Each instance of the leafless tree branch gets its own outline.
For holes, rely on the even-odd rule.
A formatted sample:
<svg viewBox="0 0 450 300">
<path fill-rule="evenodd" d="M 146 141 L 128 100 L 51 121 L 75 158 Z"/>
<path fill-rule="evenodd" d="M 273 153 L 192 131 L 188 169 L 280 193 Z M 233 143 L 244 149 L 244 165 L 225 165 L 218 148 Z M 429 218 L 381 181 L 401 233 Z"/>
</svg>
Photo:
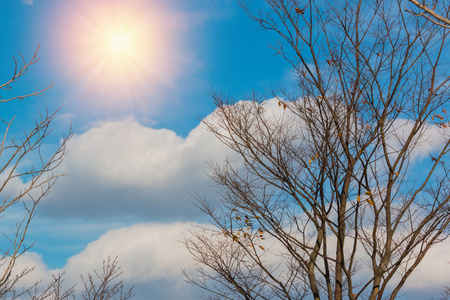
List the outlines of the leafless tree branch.
<svg viewBox="0 0 450 300">
<path fill-rule="evenodd" d="M 25 243 L 26 235 L 32 220 L 35 216 L 37 207 L 40 202 L 49 192 L 59 177 L 67 175 L 63 173 L 56 173 L 67 151 L 67 143 L 72 135 L 71 130 L 67 135 L 62 137 L 60 144 L 54 152 L 49 154 L 43 151 L 43 145 L 52 132 L 52 124 L 59 110 L 50 114 L 47 109 L 43 114 L 39 112 L 39 117 L 30 130 L 24 131 L 22 136 L 10 136 L 15 117 L 8 121 L 0 118 L 0 130 L 4 131 L 0 144 L 0 219 L 22 205 L 24 217 L 17 222 L 11 232 L 3 232 L 4 241 L 10 243 L 6 248 L 1 249 L 0 266 L 0 299 L 22 299 L 26 296 L 33 300 L 58 300 L 75 299 L 75 285 L 68 288 L 63 287 L 63 273 L 54 275 L 51 282 L 40 292 L 40 281 L 29 287 L 17 288 L 21 285 L 20 280 L 34 270 L 27 268 L 16 275 L 12 275 L 18 258 L 33 246 Z M 94 270 L 95 276 L 88 274 L 86 278 L 81 276 L 85 291 L 81 294 L 84 300 L 101 300 L 114 299 L 125 300 L 133 297 L 132 289 L 124 290 L 123 281 L 119 279 L 122 273 L 116 257 L 113 261 L 109 258 L 103 262 L 102 274 Z M 20 63 L 14 58 L 15 67 L 12 77 L 0 86 L 0 91 L 11 90 L 14 83 L 27 73 L 29 67 L 38 62 L 37 49 L 31 60 L 27 62 L 20 52 Z M 21 100 L 34 96 L 39 96 L 51 87 L 51 85 L 45 88 L 29 94 L 9 97 L 0 96 L 0 103 Z M 14 191 L 13 185 L 22 187 Z M 30 162 L 35 163 L 30 166 Z"/>
<path fill-rule="evenodd" d="M 188 281 L 210 292 L 210 299 L 383 299 L 395 299 L 430 249 L 448 237 L 450 218 L 450 171 L 448 167 L 450 140 L 448 113 L 450 75 L 448 65 L 448 31 L 404 11 L 402 1 L 367 1 L 359 0 L 330 1 L 264 0 L 265 6 L 253 7 L 251 1 L 241 1 L 241 5 L 251 18 L 264 29 L 277 34 L 281 40 L 271 47 L 289 63 L 297 77 L 297 89 L 293 92 L 275 91 L 273 100 L 263 101 L 254 95 L 238 102 L 220 93 L 213 92 L 212 97 L 217 107 L 213 115 L 203 123 L 225 145 L 237 154 L 239 161 L 226 160 L 223 164 L 211 164 L 211 177 L 221 189 L 221 203 L 211 203 L 199 196 L 197 204 L 210 218 L 213 226 L 201 226 L 185 238 L 185 244 L 197 265 L 197 271 L 185 273 Z M 428 153 L 423 146 L 431 136 L 440 138 Z M 420 173 L 413 165 L 421 163 Z"/>
<path fill-rule="evenodd" d="M 416 0 L 407 0 L 414 5 L 422 11 L 421 13 L 417 13 L 407 9 L 405 10 L 417 16 L 423 17 L 437 25 L 450 29 L 450 20 L 448 17 L 450 3 L 447 3 L 447 12 L 446 10 L 447 18 L 442 15 L 438 14 L 435 10 L 435 9 L 437 5 L 437 1 L 435 1 L 430 9 L 429 5 L 431 5 L 425 1 L 420 2 Z"/>
</svg>

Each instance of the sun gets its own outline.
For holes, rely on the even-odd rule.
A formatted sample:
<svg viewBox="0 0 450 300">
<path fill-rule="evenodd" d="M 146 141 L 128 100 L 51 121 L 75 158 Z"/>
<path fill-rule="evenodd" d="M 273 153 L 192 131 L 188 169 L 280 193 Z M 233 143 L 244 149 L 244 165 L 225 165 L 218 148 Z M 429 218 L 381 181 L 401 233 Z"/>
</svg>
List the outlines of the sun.
<svg viewBox="0 0 450 300">
<path fill-rule="evenodd" d="M 99 109 L 120 109 L 129 105 L 139 105 L 139 107 L 154 107 L 161 102 L 163 92 L 177 88 L 175 82 L 183 71 L 189 69 L 182 66 L 191 62 L 182 45 L 185 33 L 185 19 L 179 17 L 165 1 L 128 0 L 79 0 L 62 2 L 57 22 L 52 27 L 56 31 L 52 36 L 55 52 L 55 65 L 66 74 L 67 81 L 73 83 L 74 95 L 76 92 L 81 105 L 89 104 Z"/>
<path fill-rule="evenodd" d="M 146 52 L 151 52 L 151 46 L 150 42 L 151 38 L 144 24 L 135 21 L 133 22 L 122 20 L 119 16 L 111 20 L 106 20 L 95 33 L 92 33 L 92 41 L 99 41 L 89 45 L 92 47 L 91 51 L 96 53 L 95 55 L 104 59 L 115 69 L 113 64 L 127 62 L 127 65 L 121 65 L 121 72 L 124 73 L 124 68 L 127 69 L 134 67 L 133 64 L 139 64 L 138 62 L 146 57 Z"/>
<path fill-rule="evenodd" d="M 68 42 L 73 44 L 68 51 L 76 54 L 76 67 L 95 89 L 107 90 L 111 91 L 109 96 L 117 95 L 118 92 L 124 93 L 124 89 L 131 90 L 136 90 L 137 81 L 148 76 L 148 72 L 154 68 L 156 59 L 153 54 L 158 42 L 154 27 L 148 22 L 148 18 L 137 8 L 125 2 L 119 1 L 105 2 L 97 1 L 80 12 L 74 23 L 76 27 L 70 29 L 73 39 Z"/>
<path fill-rule="evenodd" d="M 133 48 L 132 39 L 131 39 L 129 34 L 125 33 L 111 33 L 105 42 L 105 47 L 109 50 L 112 55 L 121 57 L 126 56 L 133 55 Z"/>
<path fill-rule="evenodd" d="M 130 76 L 132 72 L 139 70 L 142 74 L 145 67 L 151 67 L 151 63 L 149 59 L 149 55 L 152 51 L 152 43 L 151 30 L 144 20 L 135 19 L 140 15 L 135 15 L 132 17 L 122 13 L 108 14 L 103 16 L 99 16 L 99 20 L 93 24 L 95 27 L 86 32 L 85 38 L 86 42 L 86 46 L 84 50 L 89 61 L 91 61 L 93 67 L 102 68 L 101 72 L 103 77 L 113 81 L 116 86 L 122 84 L 124 75 Z"/>
</svg>

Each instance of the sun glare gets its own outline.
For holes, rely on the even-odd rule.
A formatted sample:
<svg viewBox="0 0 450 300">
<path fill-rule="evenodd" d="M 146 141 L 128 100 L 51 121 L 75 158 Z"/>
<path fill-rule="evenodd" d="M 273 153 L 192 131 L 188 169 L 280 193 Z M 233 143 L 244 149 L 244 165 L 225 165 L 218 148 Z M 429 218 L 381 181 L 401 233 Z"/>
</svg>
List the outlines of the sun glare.
<svg viewBox="0 0 450 300">
<path fill-rule="evenodd" d="M 141 60 L 146 58 L 146 53 L 151 51 L 150 37 L 149 33 L 144 24 L 130 22 L 126 24 L 117 23 L 121 20 L 115 20 L 107 26 L 108 23 L 104 24 L 93 39 L 100 41 L 91 45 L 92 51 L 97 52 L 97 55 L 108 60 L 107 64 L 112 65 L 116 64 L 119 61 L 127 60 L 127 65 L 121 67 L 123 73 L 123 68 L 128 69 L 133 67 L 137 67 Z M 120 30 L 116 28 L 120 26 Z"/>
<path fill-rule="evenodd" d="M 170 10 L 165 5 L 163 1 L 153 2 L 134 0 L 81 0 L 67 7 L 68 13 L 59 22 L 64 26 L 58 30 L 62 33 L 57 39 L 60 56 L 64 59 L 65 68 L 74 74 L 76 80 L 84 91 L 89 93 L 90 98 L 95 97 L 97 101 L 120 102 L 141 98 L 147 94 L 155 94 L 154 90 L 163 86 L 169 86 L 178 70 L 174 53 L 179 39 L 174 35 L 180 27 L 176 20 L 170 16 Z"/>
<path fill-rule="evenodd" d="M 132 41 L 128 35 L 124 34 L 115 33 L 111 35 L 110 35 L 106 42 L 106 47 L 110 49 L 110 50 L 113 55 L 122 56 L 133 55 L 132 50 Z"/>
</svg>

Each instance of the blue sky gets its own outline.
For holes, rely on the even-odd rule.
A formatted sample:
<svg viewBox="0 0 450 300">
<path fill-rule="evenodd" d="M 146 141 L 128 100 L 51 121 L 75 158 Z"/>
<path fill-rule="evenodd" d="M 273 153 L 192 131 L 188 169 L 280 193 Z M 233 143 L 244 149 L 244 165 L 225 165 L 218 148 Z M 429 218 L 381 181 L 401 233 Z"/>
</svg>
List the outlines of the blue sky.
<svg viewBox="0 0 450 300">
<path fill-rule="evenodd" d="M 20 52 L 29 60 L 40 43 L 39 60 L 13 88 L 12 93 L 21 93 L 54 84 L 42 97 L 2 104 L 2 118 L 17 117 L 11 134 L 17 134 L 31 126 L 40 111 L 61 109 L 55 121 L 53 135 L 47 140 L 46 149 L 52 150 L 71 125 L 74 135 L 69 145 L 69 154 L 60 169 L 70 175 L 60 179 L 47 199 L 42 202 L 27 239 L 36 243 L 21 265 L 34 263 L 37 267 L 33 279 L 44 277 L 61 268 L 67 270 L 70 281 L 108 256 L 119 254 L 126 282 L 136 287 L 137 299 L 148 299 L 149 292 L 157 299 L 196 299 L 198 293 L 183 282 L 179 268 L 188 265 L 188 256 L 176 241 L 185 227 L 192 226 L 193 222 L 206 222 L 205 217 L 194 206 L 190 194 L 195 190 L 213 200 L 217 197 L 215 187 L 206 175 L 208 170 L 205 161 L 210 159 L 220 161 L 230 153 L 199 125 L 201 119 L 213 112 L 214 106 L 209 96 L 211 89 L 222 91 L 238 98 L 255 91 L 264 93 L 272 86 L 293 84 L 289 66 L 268 47 L 268 43 L 275 42 L 274 36 L 256 28 L 236 2 L 231 0 L 135 0 L 131 1 L 19 0 L 0 1 L 0 30 L 2 38 L 0 79 L 4 81 L 13 73 L 13 58 Z M 115 93 L 102 76 L 94 74 L 95 62 L 78 61 L 79 55 L 78 43 L 85 33 L 76 32 L 86 22 L 94 24 L 96 14 L 103 14 L 112 4 L 135 3 L 156 37 L 152 44 L 154 68 L 147 68 L 138 86 L 133 86 L 129 96 L 125 93 Z M 12 214 L 2 220 L 1 228 L 6 228 L 17 216 Z M 90 76 L 80 77 L 80 65 Z M 437 249 L 434 255 L 440 257 L 441 250 Z M 167 286 L 173 287 L 167 295 Z"/>
</svg>

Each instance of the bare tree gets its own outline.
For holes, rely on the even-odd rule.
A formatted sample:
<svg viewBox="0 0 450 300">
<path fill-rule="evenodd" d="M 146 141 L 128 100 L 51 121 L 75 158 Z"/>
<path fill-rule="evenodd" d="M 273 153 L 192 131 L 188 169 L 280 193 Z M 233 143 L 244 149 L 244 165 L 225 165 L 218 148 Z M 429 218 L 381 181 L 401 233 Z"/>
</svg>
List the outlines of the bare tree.
<svg viewBox="0 0 450 300">
<path fill-rule="evenodd" d="M 0 299 L 20 299 L 25 295 L 34 300 L 55 300 L 76 299 L 75 286 L 63 289 L 64 273 L 53 275 L 51 282 L 41 292 L 39 288 L 40 282 L 36 282 L 32 286 L 19 288 L 21 285 L 20 280 L 35 269 L 27 268 L 12 276 L 16 260 L 33 246 L 25 244 L 26 235 L 31 222 L 35 215 L 37 207 L 42 198 L 48 194 L 58 178 L 66 174 L 54 173 L 67 152 L 67 143 L 71 136 L 71 132 L 62 138 L 61 142 L 54 153 L 45 153 L 42 149 L 43 144 L 50 135 L 52 131 L 51 125 L 58 111 L 52 113 L 40 114 L 33 127 L 21 137 L 11 137 L 10 133 L 15 117 L 10 120 L 0 119 L 4 133 L 0 146 L 0 193 L 2 197 L 0 204 L 0 219 L 6 215 L 16 207 L 22 205 L 24 212 L 24 217 L 16 222 L 15 228 L 9 233 L 3 232 L 4 241 L 8 242 L 8 247 L 0 250 L 2 254 L 0 258 Z M 95 277 L 87 273 L 87 280 L 82 274 L 81 277 L 85 290 L 82 294 L 84 300 L 106 300 L 111 299 L 126 300 L 134 297 L 131 287 L 128 291 L 124 290 L 123 280 L 119 280 L 122 273 L 116 257 L 114 260 L 108 259 L 103 262 L 103 269 L 101 275 L 94 270 Z M 13 58 L 14 64 L 14 71 L 10 79 L 0 85 L 0 90 L 5 92 L 11 90 L 13 85 L 28 71 L 29 67 L 38 62 L 38 47 L 31 60 L 27 62 L 19 51 L 20 60 Z M 0 104 L 24 99 L 35 96 L 40 96 L 53 85 L 29 93 L 4 97 L 0 94 Z M 15 185 L 22 185 L 22 190 L 9 189 Z M 36 163 L 30 167 L 28 161 L 35 161 Z"/>
<path fill-rule="evenodd" d="M 217 107 L 213 115 L 204 121 L 207 127 L 223 143 L 238 155 L 238 160 L 227 159 L 224 164 L 211 164 L 212 178 L 222 190 L 222 202 L 214 204 L 199 196 L 198 206 L 211 218 L 213 226 L 201 226 L 185 239 L 185 244 L 197 263 L 197 270 L 186 273 L 188 281 L 210 292 L 210 299 L 359 299 L 395 299 L 431 247 L 448 237 L 450 217 L 450 187 L 449 168 L 450 132 L 446 105 L 449 100 L 448 31 L 404 11 L 402 1 L 364 0 L 324 1 L 266 0 L 259 10 L 244 2 L 240 3 L 251 18 L 267 31 L 276 33 L 281 40 L 272 48 L 290 64 L 297 77 L 295 88 L 275 91 L 275 100 L 263 101 L 254 95 L 240 102 L 219 93 L 212 93 Z"/>
<path fill-rule="evenodd" d="M 0 118 L 3 135 L 0 146 L 0 172 L 2 180 L 0 184 L 0 191 L 2 198 L 0 205 L 0 216 L 4 216 L 10 211 L 22 205 L 24 210 L 24 218 L 17 221 L 15 226 L 10 233 L 4 232 L 2 237 L 10 245 L 1 250 L 2 254 L 0 261 L 0 288 L 11 284 L 10 278 L 17 258 L 32 246 L 25 244 L 25 237 L 31 221 L 35 215 L 37 206 L 42 198 L 46 196 L 59 177 L 65 174 L 54 173 L 66 153 L 66 144 L 71 135 L 64 136 L 60 144 L 54 153 L 45 153 L 41 151 L 44 141 L 48 138 L 52 131 L 51 125 L 56 115 L 57 111 L 53 113 L 41 114 L 30 130 L 24 132 L 22 136 L 9 136 L 15 117 L 10 120 Z M 21 54 L 19 61 L 14 58 L 14 72 L 10 79 L 0 85 L 0 90 L 5 91 L 11 90 L 13 85 L 27 72 L 30 66 L 36 63 L 39 59 L 36 52 L 28 63 Z M 0 103 L 4 104 L 13 101 L 22 100 L 34 96 L 41 96 L 50 86 L 30 93 L 11 96 L 6 98 L 0 95 Z M 19 190 L 11 192 L 10 187 L 23 184 L 23 187 Z M 27 167 L 26 165 L 30 161 L 35 161 L 34 165 Z M 21 274 L 26 275 L 27 271 Z"/>
<path fill-rule="evenodd" d="M 414 12 L 408 8 L 407 11 L 417 16 L 423 17 L 427 19 L 437 25 L 450 29 L 450 5 L 449 1 L 442 1 L 434 0 L 431 4 L 427 1 L 423 0 L 420 2 L 416 0 L 407 0 L 411 3 L 417 8 L 419 8 L 420 12 Z M 438 6 L 440 3 L 440 10 L 444 12 L 440 14 L 437 12 Z"/>
<path fill-rule="evenodd" d="M 62 300 L 75 299 L 75 285 L 70 287 L 66 289 L 63 287 L 64 279 L 64 273 L 59 273 L 56 275 L 52 275 L 52 280 L 42 292 L 39 292 L 39 286 L 40 282 L 36 282 L 33 286 L 24 288 L 23 291 L 29 296 L 31 300 Z"/>
<path fill-rule="evenodd" d="M 102 273 L 98 273 L 95 269 L 94 271 L 95 277 L 88 272 L 87 277 L 80 275 L 84 287 L 81 296 L 84 300 L 109 300 L 113 299 L 120 300 L 125 300 L 130 299 L 135 296 L 132 291 L 133 287 L 128 290 L 124 290 L 123 280 L 119 279 L 122 274 L 117 257 L 112 260 L 109 256 L 108 259 L 103 261 Z M 37 282 L 31 287 L 23 289 L 22 294 L 28 294 L 31 300 L 60 300 L 77 299 L 75 285 L 65 288 L 64 285 L 64 273 L 60 273 L 53 276 L 52 280 L 42 292 L 39 291 L 39 282 Z M 14 295 L 12 292 L 10 295 Z"/>
<path fill-rule="evenodd" d="M 19 299 L 23 296 L 27 294 L 30 290 L 34 289 L 36 285 L 33 285 L 33 286 L 26 289 L 21 289 L 16 287 L 20 284 L 19 283 L 20 279 L 32 272 L 35 268 L 29 268 L 22 270 L 20 273 L 15 276 L 10 276 L 0 287 L 0 299 L 5 300 L 12 300 Z"/>
<path fill-rule="evenodd" d="M 442 289 L 440 300 L 448 300 L 450 297 L 450 286 L 448 285 L 446 286 L 444 286 L 443 291 Z"/>
<path fill-rule="evenodd" d="M 53 276 L 51 281 L 41 293 L 38 289 L 40 281 L 29 287 L 18 289 L 19 281 L 25 276 L 32 272 L 34 268 L 28 268 L 19 272 L 16 276 L 11 276 L 17 259 L 33 245 L 25 245 L 26 234 L 31 222 L 35 215 L 37 206 L 42 198 L 46 196 L 59 177 L 66 174 L 54 173 L 67 151 L 67 141 L 71 138 L 71 133 L 63 137 L 59 146 L 53 154 L 49 155 L 41 150 L 44 142 L 52 132 L 51 125 L 58 111 L 51 113 L 40 114 L 33 127 L 21 137 L 10 137 L 9 133 L 15 117 L 8 121 L 0 118 L 4 132 L 0 150 L 0 173 L 2 180 L 0 184 L 0 191 L 3 200 L 0 204 L 0 213 L 2 217 L 19 204 L 22 204 L 25 212 L 25 217 L 17 222 L 15 228 L 9 233 L 3 233 L 4 238 L 9 242 L 9 247 L 1 250 L 2 254 L 0 261 L 0 299 L 18 299 L 22 296 L 27 295 L 34 300 L 40 300 L 49 299 L 54 300 L 75 299 L 75 286 L 63 289 L 63 277 L 64 273 Z M 132 288 L 127 291 L 124 290 L 123 281 L 118 279 L 122 273 L 116 257 L 114 260 L 108 259 L 103 262 L 103 271 L 100 275 L 94 269 L 95 277 L 88 273 L 87 278 L 81 276 L 85 289 L 81 296 L 86 300 L 101 300 L 114 299 L 125 300 L 133 297 Z M 14 58 L 14 72 L 9 80 L 0 85 L 0 89 L 4 91 L 11 90 L 13 84 L 26 74 L 30 66 L 38 62 L 37 49 L 31 60 L 27 62 L 21 53 L 19 61 Z M 52 86 L 44 88 L 27 94 L 17 95 L 6 98 L 0 95 L 0 103 L 4 103 L 41 95 Z M 15 194 L 9 193 L 8 187 L 18 183 L 23 183 L 23 188 Z M 22 165 L 28 160 L 35 162 L 37 158 L 37 164 L 27 168 Z"/>
<path fill-rule="evenodd" d="M 112 261 L 110 257 L 105 261 L 103 261 L 103 265 L 102 274 L 94 270 L 95 276 L 88 274 L 87 277 L 81 276 L 84 287 L 84 291 L 82 294 L 83 300 L 107 300 L 109 299 L 126 300 L 134 297 L 133 287 L 128 290 L 124 289 L 123 280 L 118 280 L 122 273 L 121 269 L 118 265 L 117 257 Z"/>
</svg>

